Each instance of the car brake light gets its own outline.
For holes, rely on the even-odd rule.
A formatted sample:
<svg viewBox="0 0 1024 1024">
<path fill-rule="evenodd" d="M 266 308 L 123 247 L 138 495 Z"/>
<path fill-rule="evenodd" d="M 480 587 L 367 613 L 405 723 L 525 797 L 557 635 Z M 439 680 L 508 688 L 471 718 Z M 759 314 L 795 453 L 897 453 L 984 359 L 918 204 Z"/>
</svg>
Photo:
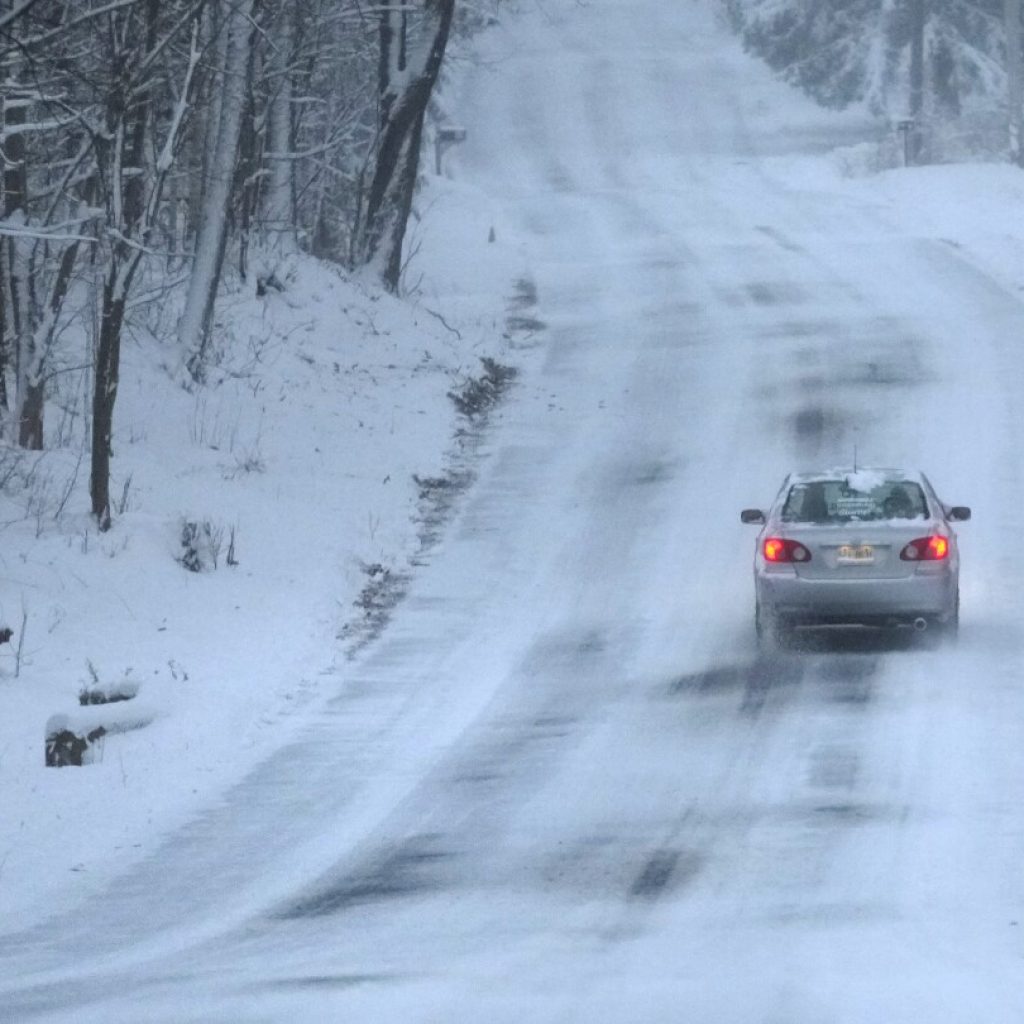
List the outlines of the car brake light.
<svg viewBox="0 0 1024 1024">
<path fill-rule="evenodd" d="M 900 558 L 905 561 L 934 561 L 946 559 L 949 553 L 949 540 L 943 535 L 932 535 L 913 540 L 904 547 L 900 554 Z"/>
<path fill-rule="evenodd" d="M 811 558 L 811 553 L 804 545 L 792 540 L 781 538 L 766 538 L 763 543 L 763 553 L 766 561 L 776 563 L 799 562 L 808 562 Z"/>
</svg>

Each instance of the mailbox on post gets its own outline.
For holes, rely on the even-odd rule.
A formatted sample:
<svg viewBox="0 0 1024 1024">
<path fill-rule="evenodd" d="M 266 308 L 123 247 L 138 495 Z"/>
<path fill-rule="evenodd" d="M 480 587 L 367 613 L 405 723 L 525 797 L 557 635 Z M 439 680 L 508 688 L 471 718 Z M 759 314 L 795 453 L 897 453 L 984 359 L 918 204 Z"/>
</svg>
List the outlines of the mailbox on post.
<svg viewBox="0 0 1024 1024">
<path fill-rule="evenodd" d="M 463 127 L 452 125 L 443 125 L 436 131 L 435 146 L 435 165 L 436 173 L 440 176 L 442 169 L 442 156 L 445 150 L 451 146 L 465 141 L 468 131 Z"/>
</svg>

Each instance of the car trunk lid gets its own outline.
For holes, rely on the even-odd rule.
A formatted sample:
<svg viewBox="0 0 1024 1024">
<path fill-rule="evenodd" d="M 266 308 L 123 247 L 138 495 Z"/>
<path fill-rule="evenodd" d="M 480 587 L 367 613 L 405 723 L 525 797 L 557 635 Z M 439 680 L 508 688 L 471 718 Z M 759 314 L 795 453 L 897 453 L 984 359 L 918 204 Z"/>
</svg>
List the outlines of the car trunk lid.
<svg viewBox="0 0 1024 1024">
<path fill-rule="evenodd" d="M 909 542 L 933 532 L 935 524 L 919 519 L 910 524 L 873 524 L 853 522 L 841 525 L 811 526 L 787 530 L 786 535 L 804 545 L 812 555 L 808 561 L 793 563 L 797 576 L 808 579 L 892 579 L 913 576 L 916 570 L 916 562 L 901 560 L 900 553 Z"/>
</svg>

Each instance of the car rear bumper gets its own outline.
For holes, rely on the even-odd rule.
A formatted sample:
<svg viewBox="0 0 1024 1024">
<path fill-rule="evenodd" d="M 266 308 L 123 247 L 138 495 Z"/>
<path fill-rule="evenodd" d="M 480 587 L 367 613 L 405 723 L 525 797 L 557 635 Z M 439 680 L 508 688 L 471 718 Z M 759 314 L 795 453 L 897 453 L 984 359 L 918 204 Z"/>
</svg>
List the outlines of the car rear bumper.
<svg viewBox="0 0 1024 1024">
<path fill-rule="evenodd" d="M 874 579 L 832 580 L 808 579 L 773 573 L 760 573 L 756 579 L 758 602 L 765 611 L 795 624 L 859 623 L 884 624 L 894 621 L 911 621 L 918 617 L 945 619 L 954 613 L 956 602 L 956 575 L 949 573 L 917 575 L 899 579 Z"/>
</svg>

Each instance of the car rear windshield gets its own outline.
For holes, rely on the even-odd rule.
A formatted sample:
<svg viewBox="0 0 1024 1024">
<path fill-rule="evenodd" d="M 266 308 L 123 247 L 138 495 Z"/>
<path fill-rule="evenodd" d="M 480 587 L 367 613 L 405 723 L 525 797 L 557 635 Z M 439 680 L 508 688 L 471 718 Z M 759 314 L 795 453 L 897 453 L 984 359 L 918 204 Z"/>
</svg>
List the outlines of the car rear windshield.
<svg viewBox="0 0 1024 1024">
<path fill-rule="evenodd" d="M 809 523 L 843 523 L 853 521 L 870 521 L 927 518 L 927 505 L 921 486 L 915 482 L 904 480 L 888 480 L 870 481 L 868 487 L 859 481 L 860 486 L 853 486 L 849 478 L 795 483 L 789 491 L 781 513 L 783 521 Z"/>
</svg>

